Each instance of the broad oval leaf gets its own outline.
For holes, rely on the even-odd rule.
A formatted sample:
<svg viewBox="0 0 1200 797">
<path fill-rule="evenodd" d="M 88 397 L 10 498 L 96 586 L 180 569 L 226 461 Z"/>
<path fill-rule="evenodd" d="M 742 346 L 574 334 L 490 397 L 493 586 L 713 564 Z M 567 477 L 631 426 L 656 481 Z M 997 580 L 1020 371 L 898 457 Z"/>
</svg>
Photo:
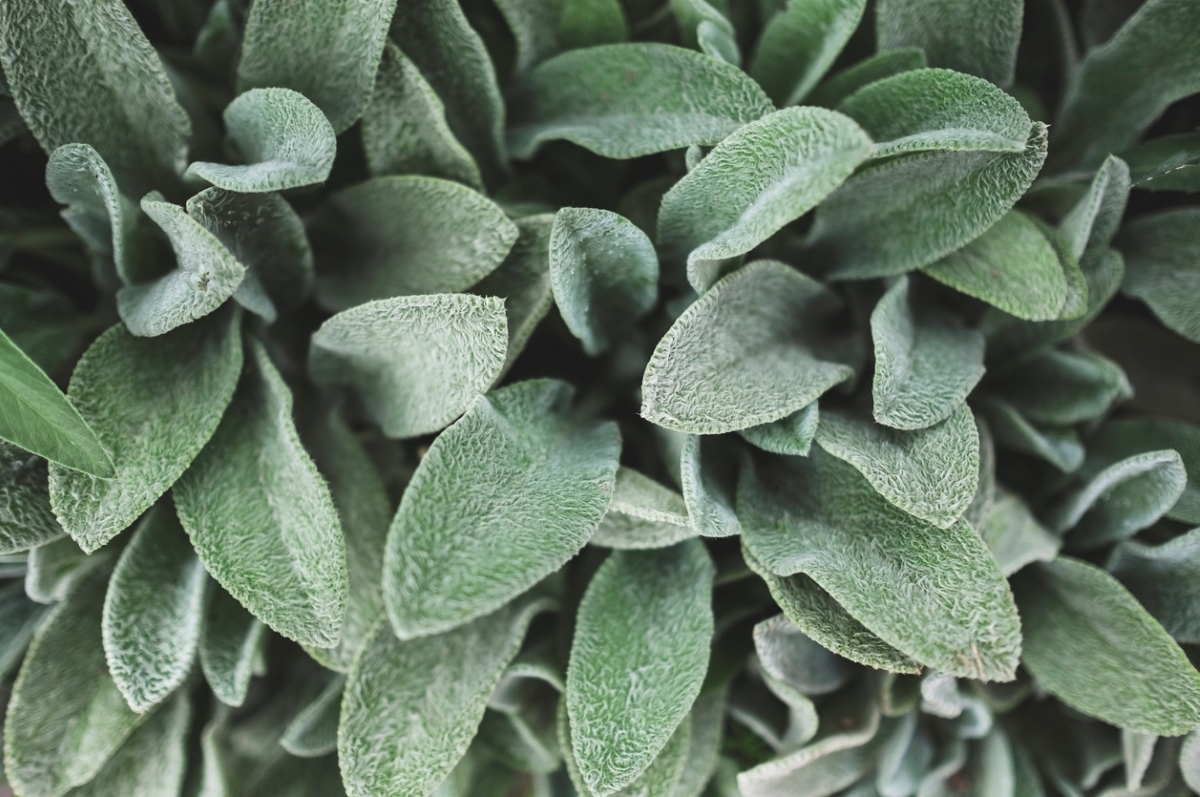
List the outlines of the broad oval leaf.
<svg viewBox="0 0 1200 797">
<path fill-rule="evenodd" d="M 0 555 L 11 555 L 57 540 L 65 534 L 54 515 L 50 504 L 47 486 L 48 473 L 47 462 L 42 458 L 0 441 Z"/>
<path fill-rule="evenodd" d="M 389 532 L 384 561 L 384 600 L 393 630 L 403 639 L 442 632 L 497 609 L 563 565 L 582 548 L 601 521 L 613 494 L 620 444 L 617 428 L 610 422 L 575 422 L 568 416 L 573 390 L 563 382 L 535 380 L 515 384 L 482 397 L 468 412 L 433 442 L 408 485 Z"/>
<path fill-rule="evenodd" d="M 1120 581 L 1173 638 L 1182 643 L 1193 644 L 1200 642 L 1200 554 L 1200 530 L 1194 529 L 1163 544 L 1151 546 L 1130 540 L 1116 546 L 1106 565 L 1107 570 Z"/>
<path fill-rule="evenodd" d="M 715 569 L 702 543 L 694 540 L 657 551 L 613 553 L 592 579 L 580 605 L 567 676 L 566 702 L 571 724 L 573 751 L 583 779 L 591 791 L 607 795 L 634 782 L 665 746 L 698 695 L 707 668 L 713 632 L 711 601 Z"/>
<path fill-rule="evenodd" d="M 773 453 L 794 456 L 807 456 L 819 425 L 819 407 L 817 401 L 778 421 L 770 423 L 739 430 L 738 434 L 750 443 L 763 450 Z"/>
<path fill-rule="evenodd" d="M 837 298 L 820 284 L 777 261 L 757 261 L 724 278 L 684 312 L 658 344 L 643 377 L 641 416 L 656 424 L 692 434 L 721 434 L 779 420 L 806 406 L 831 387 L 852 377 L 851 367 L 820 359 L 811 344 L 821 325 L 839 305 Z"/>
<path fill-rule="evenodd" d="M 298 92 L 285 88 L 254 88 L 241 95 L 228 105 L 223 114 L 229 155 L 247 165 L 228 165 L 201 161 L 190 164 L 185 176 L 200 178 L 226 190 L 238 192 L 260 192 L 277 191 L 324 182 L 330 173 L 336 152 L 335 130 L 320 109 Z M 320 63 L 329 64 L 329 54 L 322 54 Z M 269 1 L 263 5 L 281 6 Z M 296 10 L 289 7 L 289 15 Z M 247 66 L 243 55 L 242 66 Z"/>
<path fill-rule="evenodd" d="M 944 421 L 957 411 L 983 375 L 984 338 L 978 331 L 966 328 L 953 316 L 933 308 L 914 310 L 909 301 L 909 282 L 906 277 L 898 280 L 878 302 L 870 319 L 875 358 L 875 367 L 872 386 L 873 416 L 880 423 L 893 428 L 907 430 L 923 429 Z"/>
<path fill-rule="evenodd" d="M 715 281 L 715 270 L 699 261 L 727 259 L 744 254 L 813 207 L 837 187 L 871 154 L 872 142 L 856 124 L 841 114 L 821 108 L 791 108 L 770 114 L 733 132 L 664 196 L 658 219 L 658 241 L 675 260 L 687 259 L 689 281 L 701 293 Z"/>
<path fill-rule="evenodd" d="M 607 512 L 589 542 L 594 545 L 619 549 L 649 549 L 667 547 L 698 534 L 691 523 L 683 496 L 630 468 L 620 467 L 617 471 L 612 501 Z"/>
<path fill-rule="evenodd" d="M 1200 290 L 1200 209 L 1193 207 L 1182 207 L 1140 217 L 1123 227 L 1117 243 L 1127 259 L 1122 291 L 1145 302 L 1162 323 L 1192 342 L 1200 343 L 1200 312 L 1194 299 Z"/>
<path fill-rule="evenodd" d="M 565 139 L 606 157 L 626 159 L 695 145 L 712 146 L 743 125 L 772 111 L 771 101 L 742 70 L 716 59 L 682 48 L 655 43 L 605 45 L 566 52 L 534 68 L 515 89 L 511 97 L 512 119 L 508 134 L 509 149 L 515 158 L 529 159 L 544 142 Z"/>
<path fill-rule="evenodd" d="M 1021 36 L 1023 4 L 1020 0 L 981 0 L 968 4 L 923 0 L 881 0 L 876 13 L 876 35 L 880 51 L 913 46 L 922 48 L 932 66 L 950 68 L 986 79 L 998 85 L 1007 85 L 1013 81 L 1018 45 Z"/>
<path fill-rule="evenodd" d="M 498 378 L 506 358 L 507 328 L 503 304 L 498 298 L 456 294 L 424 296 L 407 296 L 370 302 L 339 313 L 324 323 L 311 338 L 309 369 L 315 382 L 327 384 L 346 384 L 355 388 L 369 414 L 389 437 L 406 438 L 438 431 L 468 409 Z"/>
<path fill-rule="evenodd" d="M 911 70 L 925 68 L 927 65 L 923 50 L 913 47 L 885 51 L 878 53 L 836 73 L 823 82 L 808 98 L 807 104 L 828 107 L 834 107 L 843 100 L 865 86 L 876 81 Z"/>
<path fill-rule="evenodd" d="M 1087 249 L 1108 246 L 1117 230 L 1125 211 L 1130 189 L 1130 170 L 1127 164 L 1119 158 L 1110 155 L 1099 167 L 1086 193 L 1063 219 L 1058 227 L 1075 259 L 1081 258 Z"/>
<path fill-rule="evenodd" d="M 1015 578 L 1014 587 L 1024 624 L 1024 649 L 1021 660 L 1043 687 L 1075 709 L 1126 729 L 1169 736 L 1180 735 L 1200 725 L 1200 676 L 1181 649 L 1123 587 L 1104 571 L 1082 561 L 1061 557 L 1052 562 L 1030 566 Z"/>
<path fill-rule="evenodd" d="M 790 0 L 783 9 L 766 21 L 749 72 L 779 107 L 794 105 L 804 100 L 832 65 L 861 20 L 866 4 L 864 0 Z"/>
<path fill-rule="evenodd" d="M 276 631 L 305 645 L 336 647 L 346 609 L 347 580 L 345 551 L 340 525 L 327 486 L 301 444 L 292 419 L 292 395 L 260 343 L 250 341 L 246 366 L 238 389 L 215 434 L 173 490 L 178 515 L 207 571 L 235 598 Z M 219 503 L 210 499 L 216 494 L 224 497 Z"/>
<path fill-rule="evenodd" d="M 609 211 L 585 208 L 563 208 L 556 213 L 549 243 L 549 269 L 554 298 L 566 325 L 583 344 L 584 351 L 592 357 L 604 351 L 634 322 L 650 311 L 657 302 L 658 260 L 653 245 L 643 232 L 627 219 Z"/>
<path fill-rule="evenodd" d="M 74 369 L 68 394 L 113 456 L 117 477 L 106 481 L 51 464 L 49 480 L 51 503 L 62 526 L 86 552 L 94 551 L 131 524 L 179 478 L 214 432 L 234 392 L 242 365 L 240 330 L 236 314 L 228 311 L 209 316 L 193 325 L 153 339 L 135 338 L 120 324 L 106 331 L 87 351 Z"/>
<path fill-rule="evenodd" d="M 317 297 L 326 308 L 342 310 L 371 300 L 418 294 L 464 291 L 499 266 L 517 240 L 518 229 L 493 202 L 465 186 L 435 178 L 416 176 L 390 176 L 371 179 L 332 195 L 314 221 L 312 231 L 318 267 Z"/>
<path fill-rule="evenodd" d="M 105 655 L 114 681 L 131 708 L 140 714 L 155 706 L 182 684 L 192 667 L 196 654 L 203 618 L 207 575 L 170 505 L 158 505 L 144 518 L 118 561 L 105 596 L 102 626 Z"/>
<path fill-rule="evenodd" d="M 736 66 L 741 66 L 741 53 L 736 38 L 736 32 L 731 22 L 721 10 L 704 0 L 671 0 L 670 5 L 680 29 L 681 38 L 686 46 L 697 48 L 709 55 Z M 627 35 L 621 40 L 628 40 Z"/>
<path fill-rule="evenodd" d="M 249 612 L 218 584 L 209 583 L 208 598 L 199 645 L 199 657 L 202 670 L 213 693 L 222 703 L 231 706 L 239 706 L 244 702 L 252 675 L 258 665 L 266 635 L 266 626 Z"/>
</svg>

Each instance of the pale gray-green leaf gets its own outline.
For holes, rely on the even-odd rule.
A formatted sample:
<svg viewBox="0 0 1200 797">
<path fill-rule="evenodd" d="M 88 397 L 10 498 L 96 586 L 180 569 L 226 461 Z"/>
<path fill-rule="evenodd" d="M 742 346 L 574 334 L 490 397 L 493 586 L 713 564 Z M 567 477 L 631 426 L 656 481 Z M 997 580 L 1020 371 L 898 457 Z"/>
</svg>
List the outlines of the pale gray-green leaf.
<svg viewBox="0 0 1200 797">
<path fill-rule="evenodd" d="M 73 540 L 64 537 L 39 545 L 28 553 L 25 579 L 25 592 L 30 599 L 43 604 L 49 604 L 63 600 L 71 585 L 98 565 L 111 564 L 110 551 L 102 551 L 91 555 L 85 554 Z"/>
<path fill-rule="evenodd" d="M 689 715 L 679 723 L 665 745 L 641 774 L 630 784 L 611 793 L 610 797 L 672 797 L 682 781 L 691 748 L 692 719 Z M 557 731 L 567 773 L 575 792 L 582 797 L 596 797 L 596 793 L 590 789 L 579 768 L 566 701 L 559 702 L 557 717 Z"/>
<path fill-rule="evenodd" d="M 791 0 L 786 7 L 767 20 L 757 46 L 749 72 L 778 106 L 796 105 L 804 100 L 831 66 L 860 22 L 866 5 L 865 0 Z"/>
<path fill-rule="evenodd" d="M 1126 786 L 1129 791 L 1137 791 L 1142 785 L 1159 739 L 1157 735 L 1125 730 L 1121 735 L 1122 749 L 1126 778 Z"/>
<path fill-rule="evenodd" d="M 1001 398 L 1030 421 L 1037 423 L 1066 426 L 1096 419 L 1104 415 L 1116 401 L 1128 398 L 1133 392 L 1124 373 L 1116 363 L 1098 354 L 1057 349 L 1048 349 L 1033 354 L 1019 366 L 986 383 L 988 392 Z"/>
<path fill-rule="evenodd" d="M 1003 491 L 983 510 L 981 519 L 975 528 L 989 548 L 1005 576 L 1010 576 L 1032 561 L 1051 561 L 1057 554 L 1061 541 L 1042 526 L 1022 500 L 1017 495 Z"/>
<path fill-rule="evenodd" d="M 704 456 L 704 449 L 717 443 L 706 443 L 701 435 L 686 435 L 680 450 L 680 484 L 689 520 L 700 535 L 711 537 L 727 537 L 740 535 L 740 526 L 733 508 L 734 493 L 736 488 L 736 475 L 733 471 L 731 458 L 719 455 L 725 451 L 713 452 L 710 448 L 708 456 Z"/>
<path fill-rule="evenodd" d="M 1084 475 L 1092 477 L 1086 484 L 1062 497 L 1049 516 L 1050 527 L 1061 534 L 1069 532 L 1067 539 L 1071 546 L 1082 549 L 1090 549 L 1128 538 L 1155 522 L 1171 508 L 1182 494 L 1188 478 L 1180 455 L 1172 449 L 1163 449 L 1134 455 L 1109 465 L 1098 472 L 1085 461 Z"/>
<path fill-rule="evenodd" d="M 667 547 L 698 534 L 691 523 L 683 496 L 630 468 L 620 467 L 617 471 L 612 501 L 607 512 L 589 542 L 594 545 L 619 549 L 646 549 Z"/>
<path fill-rule="evenodd" d="M 218 584 L 209 584 L 209 594 L 199 646 L 199 659 L 205 677 L 215 696 L 226 705 L 239 706 L 243 703 L 266 637 L 266 626 L 251 614 Z"/>
<path fill-rule="evenodd" d="M 690 721 L 690 743 L 679 781 L 670 797 L 700 797 L 717 768 L 724 735 L 724 721 L 727 698 L 725 690 L 700 695 L 692 706 Z"/>
<path fill-rule="evenodd" d="M 1194 791 L 1200 791 L 1200 732 L 1194 731 L 1186 739 L 1180 751 L 1179 768 L 1182 776 L 1187 785 Z"/>
<path fill-rule="evenodd" d="M 1075 206 L 1060 223 L 1059 230 L 1066 240 L 1074 257 L 1079 259 L 1088 248 L 1108 246 L 1117 230 L 1124 213 L 1130 190 L 1130 169 L 1122 159 L 1110 155 L 1100 166 L 1087 191 Z"/>
<path fill-rule="evenodd" d="M 1188 481 L 1183 493 L 1167 513 L 1168 518 L 1191 524 L 1200 524 L 1200 429 L 1194 425 L 1164 417 L 1142 417 L 1138 418 L 1125 418 L 1108 422 L 1089 440 L 1089 456 L 1097 471 L 1126 457 L 1152 450 L 1172 449 L 1179 452 L 1188 475 Z"/>
<path fill-rule="evenodd" d="M 1021 33 L 1023 3 L 1019 0 L 985 0 L 981 2 L 963 3 L 953 0 L 880 0 L 876 13 L 876 36 L 880 50 L 915 46 L 923 49 L 931 65 L 953 69 L 980 77 L 1002 86 L 1012 83 Z"/>
<path fill-rule="evenodd" d="M 506 22 L 515 41 L 516 53 L 513 68 L 516 73 L 522 73 L 559 50 L 559 23 L 563 0 L 496 0 L 496 6 Z"/>
<path fill-rule="evenodd" d="M 1196 591 L 1200 581 L 1200 530 L 1195 529 L 1160 545 L 1150 546 L 1134 541 L 1123 542 L 1114 549 L 1106 567 L 1134 596 L 1149 613 L 1162 624 L 1165 630 L 1179 642 L 1192 644 L 1200 642 L 1200 594 Z"/>
<path fill-rule="evenodd" d="M 994 397 L 988 397 L 979 402 L 979 407 L 987 421 L 996 439 L 1002 446 L 1043 459 L 1065 473 L 1075 471 L 1084 461 L 1084 448 L 1075 430 L 1068 426 L 1040 426 L 1033 423 L 1007 401 Z"/>
<path fill-rule="evenodd" d="M 1123 228 L 1117 243 L 1126 257 L 1126 269 L 1122 289 L 1124 293 L 1141 299 L 1166 326 L 1194 343 L 1200 343 L 1200 311 L 1195 300 L 1200 288 L 1200 208 L 1181 207 L 1137 218 Z"/>
<path fill-rule="evenodd" d="M 847 662 L 807 636 L 785 615 L 781 614 L 758 623 L 754 628 L 754 643 L 759 663 L 766 674 L 806 695 L 820 695 L 835 691 L 845 683 L 854 671 Z"/>
<path fill-rule="evenodd" d="M 738 434 L 752 444 L 761 449 L 772 453 L 795 456 L 807 456 L 815 436 L 819 421 L 819 405 L 814 402 L 778 421 L 739 430 Z"/>
<path fill-rule="evenodd" d="M 861 88 L 876 81 L 911 70 L 925 68 L 927 64 L 923 50 L 915 47 L 909 47 L 880 52 L 840 71 L 830 77 L 808 96 L 806 104 L 833 107 Z"/>
<path fill-rule="evenodd" d="M 315 758 L 329 754 L 336 749 L 340 710 L 346 678 L 342 674 L 331 678 L 329 683 L 313 701 L 303 708 L 288 725 L 279 742 L 291 755 L 304 758 Z"/>
</svg>

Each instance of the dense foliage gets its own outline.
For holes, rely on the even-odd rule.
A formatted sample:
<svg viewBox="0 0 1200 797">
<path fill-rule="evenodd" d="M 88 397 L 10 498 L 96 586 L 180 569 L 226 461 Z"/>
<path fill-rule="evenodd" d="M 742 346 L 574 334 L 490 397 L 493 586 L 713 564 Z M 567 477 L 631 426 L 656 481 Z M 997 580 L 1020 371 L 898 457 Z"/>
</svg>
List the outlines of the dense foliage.
<svg viewBox="0 0 1200 797">
<path fill-rule="evenodd" d="M 4 700 L 4 779 L 20 797 L 825 797 L 1172 797 L 1200 787 L 1200 394 L 1200 3 L 1195 0 L 108 0 L 0 0 L 0 700 Z"/>
</svg>

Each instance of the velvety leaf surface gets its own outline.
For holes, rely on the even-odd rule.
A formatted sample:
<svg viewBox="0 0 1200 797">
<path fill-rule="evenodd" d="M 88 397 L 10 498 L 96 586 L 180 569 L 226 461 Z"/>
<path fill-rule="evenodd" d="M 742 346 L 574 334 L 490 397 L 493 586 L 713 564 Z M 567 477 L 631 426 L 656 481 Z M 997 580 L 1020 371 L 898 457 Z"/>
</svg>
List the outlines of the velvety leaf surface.
<svg viewBox="0 0 1200 797">
<path fill-rule="evenodd" d="M 1076 431 L 1070 427 L 1040 426 L 1033 423 L 1016 408 L 1003 399 L 988 397 L 979 402 L 979 408 L 989 424 L 997 440 L 1002 446 L 1043 459 L 1065 473 L 1077 470 L 1084 460 L 1084 448 Z"/>
<path fill-rule="evenodd" d="M 620 467 L 617 472 L 613 497 L 608 510 L 589 542 L 594 545 L 622 549 L 642 549 L 667 547 L 697 534 L 691 523 L 683 496 L 630 468 Z"/>
<path fill-rule="evenodd" d="M 1125 210 L 1130 188 L 1130 169 L 1122 159 L 1110 155 L 1101 165 L 1084 195 L 1058 226 L 1067 243 L 1073 256 L 1078 259 L 1090 248 L 1107 246 L 1116 233 Z"/>
<path fill-rule="evenodd" d="M 834 74 L 822 83 L 808 98 L 807 104 L 828 107 L 834 107 L 861 88 L 876 81 L 911 70 L 925 68 L 927 65 L 923 50 L 915 47 L 909 47 L 880 52 Z"/>
<path fill-rule="evenodd" d="M 317 295 L 323 306 L 338 311 L 375 299 L 418 294 L 463 291 L 497 268 L 517 240 L 518 229 L 494 203 L 469 188 L 444 180 L 418 176 L 389 176 L 371 179 L 331 195 L 314 223 L 313 235 L 318 267 Z"/>
<path fill-rule="evenodd" d="M 572 748 L 584 782 L 594 792 L 607 795 L 634 782 L 668 742 L 698 694 L 706 671 L 712 637 L 711 590 L 715 570 L 701 542 L 687 541 L 673 547 L 651 552 L 615 552 L 594 576 L 580 605 L 567 676 L 566 702 L 571 723 Z"/>
<path fill-rule="evenodd" d="M 1054 558 L 1061 544 L 1060 540 L 1043 527 L 1020 498 L 1013 494 L 1003 492 L 983 510 L 982 516 L 975 529 L 988 546 L 1005 576 L 1010 576 L 1029 563 L 1036 561 L 1048 561 Z"/>
<path fill-rule="evenodd" d="M 779 107 L 798 104 L 808 95 L 831 66 L 860 22 L 866 5 L 865 0 L 791 0 L 786 7 L 767 20 L 757 46 L 749 72 Z"/>
<path fill-rule="evenodd" d="M 753 629 L 755 650 L 764 673 L 808 695 L 820 695 L 835 691 L 845 683 L 853 671 L 846 661 L 806 636 L 786 615 L 777 615 L 757 624 Z"/>
<path fill-rule="evenodd" d="M 44 459 L 6 443 L 0 443 L 0 555 L 15 554 L 60 538 L 65 534 L 51 510 L 47 487 L 48 469 Z"/>
<path fill-rule="evenodd" d="M 1093 566 L 1075 559 L 1062 558 L 1028 568 L 1013 582 L 1025 628 L 1022 662 L 1046 689 L 1078 710 L 1124 728 L 1163 735 L 1179 735 L 1200 724 L 1200 677 L 1178 645 L 1115 579 Z"/>
<path fill-rule="evenodd" d="M 340 710 L 346 678 L 340 675 L 332 678 L 326 688 L 291 721 L 280 740 L 281 746 L 295 757 L 314 758 L 329 754 L 336 749 Z"/>
<path fill-rule="evenodd" d="M 794 456 L 807 456 L 815 436 L 819 420 L 819 407 L 817 401 L 778 421 L 743 429 L 738 432 L 741 437 L 762 450 L 778 454 Z"/>
<path fill-rule="evenodd" d="M 292 395 L 260 344 L 252 340 L 247 351 L 247 365 L 235 395 L 215 434 L 173 490 L 179 517 L 206 569 L 226 590 L 274 630 L 301 643 L 321 647 L 336 647 L 346 609 L 347 589 L 346 558 L 340 525 L 327 486 L 301 444 L 292 419 Z M 226 497 L 221 503 L 210 500 L 213 494 Z"/>
<path fill-rule="evenodd" d="M 1200 209 L 1183 207 L 1139 217 L 1123 228 L 1117 243 L 1126 258 L 1126 268 L 1122 291 L 1144 301 L 1163 324 L 1192 342 L 1200 343 L 1200 311 L 1195 298 L 1200 290 Z"/>
<path fill-rule="evenodd" d="M 239 90 L 281 87 L 299 92 L 323 111 L 336 132 L 343 132 L 358 119 L 369 100 L 396 0 L 303 0 L 297 3 L 286 0 L 255 1 L 247 17 L 237 70 Z"/>
<path fill-rule="evenodd" d="M 484 397 L 434 441 L 412 477 L 389 531 L 384 563 L 384 600 L 393 630 L 404 639 L 445 631 L 496 610 L 563 565 L 582 548 L 601 520 L 611 500 L 620 446 L 617 427 L 609 422 L 574 422 L 568 413 L 574 390 L 554 380 L 534 380 L 509 386 Z"/>
<path fill-rule="evenodd" d="M 704 0 L 671 0 L 671 8 L 680 29 L 681 37 L 687 46 L 697 48 L 714 58 L 722 60 L 735 66 L 741 66 L 741 52 L 737 42 L 735 29 L 726 15 L 719 9 Z M 621 40 L 628 40 L 627 35 Z"/>
<path fill-rule="evenodd" d="M 689 521 L 701 536 L 726 537 L 740 535 L 740 526 L 733 508 L 736 480 L 729 463 L 710 450 L 709 456 L 704 457 L 705 439 L 698 435 L 686 435 L 680 451 L 680 484 Z"/>
<path fill-rule="evenodd" d="M 1002 86 L 1012 83 L 1022 27 L 1022 3 L 1018 0 L 989 0 L 965 5 L 951 0 L 881 0 L 876 13 L 876 33 L 879 49 L 884 50 L 914 46 L 922 48 L 932 66 L 949 68 L 975 75 Z"/>
<path fill-rule="evenodd" d="M 1098 471 L 1126 457 L 1154 450 L 1173 449 L 1181 456 L 1188 478 L 1183 493 L 1167 513 L 1168 518 L 1191 524 L 1200 524 L 1200 428 L 1194 425 L 1164 417 L 1140 417 L 1136 418 L 1124 418 L 1107 422 L 1089 441 L 1089 463 Z"/>
<path fill-rule="evenodd" d="M 1124 373 L 1114 362 L 1098 354 L 1047 348 L 1026 358 L 1019 367 L 1009 371 L 987 384 L 989 394 L 999 396 L 1030 422 L 1054 425 L 1071 425 L 1099 418 L 1118 400 L 1132 396 L 1132 390 Z"/>
<path fill-rule="evenodd" d="M 820 284 L 777 261 L 757 261 L 727 276 L 684 312 L 658 344 L 642 379 L 642 416 L 656 424 L 692 434 L 718 434 L 779 420 L 806 406 L 831 387 L 853 376 L 850 367 L 821 359 L 810 344 L 822 321 L 836 309 L 838 300 Z"/>
<path fill-rule="evenodd" d="M 497 0 L 496 6 L 512 34 L 516 50 L 513 67 L 515 73 L 522 73 L 559 50 L 559 32 L 562 7 L 561 0 Z"/>
<path fill-rule="evenodd" d="M 771 101 L 747 75 L 734 66 L 693 51 L 654 42 L 598 46 L 564 53 L 534 68 L 511 96 L 512 118 L 507 141 L 514 158 L 529 158 L 546 141 L 565 139 L 606 157 L 623 159 L 695 145 L 712 146 L 743 125 L 772 111 Z"/>
<path fill-rule="evenodd" d="M 692 721 L 690 715 L 681 721 L 666 743 L 653 760 L 632 783 L 611 793 L 612 797 L 672 797 L 682 781 L 691 747 Z M 566 701 L 560 701 L 557 716 L 557 732 L 564 759 L 564 765 L 575 791 L 582 797 L 593 797 L 597 793 L 590 789 L 579 767 Z"/>
<path fill-rule="evenodd" d="M 262 649 L 267 627 L 249 612 L 218 584 L 210 583 L 199 647 L 199 658 L 203 673 L 214 694 L 221 702 L 231 706 L 240 706 L 245 699 L 248 687 Z"/>
<path fill-rule="evenodd" d="M 456 294 L 441 294 L 425 296 L 406 296 L 375 301 L 346 310 L 325 322 L 312 337 L 308 370 L 316 382 L 327 384 L 348 384 L 356 390 L 367 411 L 389 437 L 406 438 L 437 431 L 469 408 L 496 380 L 504 366 L 508 333 L 503 303 L 496 298 Z"/>
<path fill-rule="evenodd" d="M 1120 581 L 1173 638 L 1182 643 L 1194 644 L 1200 640 L 1200 603 L 1197 599 L 1198 572 L 1200 568 L 1200 532 L 1193 530 L 1162 544 L 1153 546 L 1130 540 L 1116 546 L 1106 566 L 1109 572 Z"/>
<path fill-rule="evenodd" d="M 672 797 L 700 797 L 711 779 L 719 763 L 719 755 L 724 736 L 723 720 L 725 713 L 727 698 L 724 690 L 701 695 L 693 705 L 689 722 L 685 720 L 690 726 L 690 743 L 679 781 L 672 793 Z"/>
<path fill-rule="evenodd" d="M 234 314 L 223 311 L 183 329 L 153 339 L 135 338 L 120 324 L 106 331 L 87 351 L 73 371 L 68 395 L 112 456 L 116 469 L 115 479 L 101 479 L 52 465 L 49 478 L 51 502 L 60 523 L 86 551 L 94 551 L 128 526 L 149 507 L 178 479 L 214 432 L 233 394 L 242 365 L 241 339 Z"/>
<path fill-rule="evenodd" d="M 549 269 L 554 298 L 564 321 L 573 334 L 582 341 L 585 353 L 594 356 L 604 351 L 634 322 L 650 311 L 657 302 L 658 260 L 653 245 L 643 232 L 627 219 L 609 211 L 585 208 L 563 208 L 556 213 L 549 243 Z"/>
<path fill-rule="evenodd" d="M 96 567 L 105 564 L 111 565 L 111 551 L 102 551 L 91 555 L 85 554 L 73 540 L 64 537 L 38 546 L 29 552 L 26 563 L 25 586 L 26 594 L 30 599 L 43 604 L 50 604 L 62 601 L 71 585 Z"/>
</svg>

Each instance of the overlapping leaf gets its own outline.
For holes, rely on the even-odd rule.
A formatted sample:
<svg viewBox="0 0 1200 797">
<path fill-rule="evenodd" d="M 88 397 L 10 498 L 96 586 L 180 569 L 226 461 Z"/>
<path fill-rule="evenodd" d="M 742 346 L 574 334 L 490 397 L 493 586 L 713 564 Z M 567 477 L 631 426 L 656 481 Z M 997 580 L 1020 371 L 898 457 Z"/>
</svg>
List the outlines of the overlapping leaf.
<svg viewBox="0 0 1200 797">
<path fill-rule="evenodd" d="M 865 0 L 791 0 L 787 6 L 767 21 L 760 39 L 749 71 L 779 107 L 801 103 L 833 63 L 861 20 L 865 7 Z"/>
<path fill-rule="evenodd" d="M 1133 595 L 1144 608 L 1179 642 L 1193 644 L 1200 640 L 1200 604 L 1197 600 L 1196 589 L 1198 584 L 1197 573 L 1200 568 L 1200 532 L 1193 530 L 1162 544 L 1153 546 L 1134 541 L 1123 542 L 1114 549 L 1106 567 Z"/>
<path fill-rule="evenodd" d="M 17 553 L 61 538 L 65 534 L 51 510 L 47 488 L 47 464 L 44 459 L 6 443 L 0 443 L 0 555 Z"/>
<path fill-rule="evenodd" d="M 1200 213 L 1196 208 L 1179 208 L 1136 218 L 1122 230 L 1117 244 L 1127 259 L 1122 291 L 1142 300 L 1166 326 L 1193 342 L 1200 343 L 1200 316 L 1194 298 L 1200 286 Z"/>
<path fill-rule="evenodd" d="M 950 68 L 981 77 L 999 85 L 1012 83 L 1022 26 L 1022 3 L 1018 0 L 990 0 L 969 4 L 936 0 L 882 0 L 876 13 L 876 35 L 881 50 L 915 46 L 923 49 L 932 66 Z"/>
</svg>

